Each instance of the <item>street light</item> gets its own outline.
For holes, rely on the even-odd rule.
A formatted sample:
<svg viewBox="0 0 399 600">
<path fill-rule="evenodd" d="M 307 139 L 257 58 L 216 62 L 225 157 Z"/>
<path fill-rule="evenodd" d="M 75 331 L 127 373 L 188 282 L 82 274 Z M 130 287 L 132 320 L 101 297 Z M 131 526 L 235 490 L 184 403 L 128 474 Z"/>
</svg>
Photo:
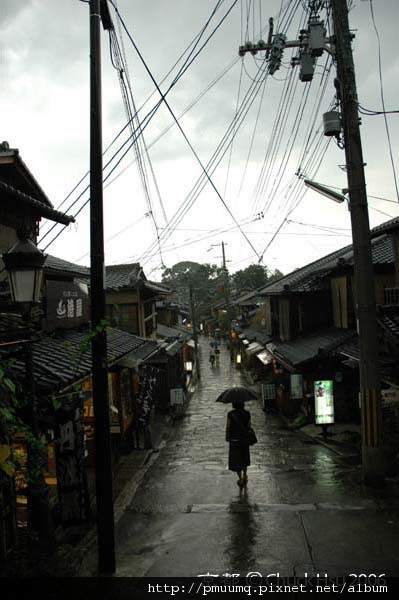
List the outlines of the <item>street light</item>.
<svg viewBox="0 0 399 600">
<path fill-rule="evenodd" d="M 41 285 L 44 265 L 46 257 L 28 237 L 28 235 L 23 235 L 2 258 L 8 275 L 12 297 L 12 301 L 21 307 L 21 311 L 29 332 L 29 342 L 26 346 L 25 366 L 26 372 L 26 395 L 28 399 L 28 408 L 30 412 L 30 423 L 35 441 L 27 444 L 28 456 L 28 471 L 31 476 L 31 480 L 28 487 L 29 509 L 28 517 L 31 526 L 39 535 L 39 541 L 46 550 L 50 550 L 54 544 L 53 531 L 48 499 L 48 490 L 44 480 L 43 472 L 45 463 L 45 458 L 37 442 L 40 438 L 40 430 L 37 413 L 37 402 L 33 364 L 32 333 L 33 325 L 30 311 L 32 307 L 40 301 Z M 32 473 L 39 474 L 32 477 Z"/>
<path fill-rule="evenodd" d="M 43 268 L 47 256 L 41 252 L 31 240 L 26 237 L 17 241 L 7 253 L 3 254 L 3 262 L 8 273 L 12 297 L 12 300 L 17 303 L 38 303 L 40 296 Z"/>
<path fill-rule="evenodd" d="M 328 198 L 338 203 L 343 203 L 346 199 L 345 195 L 337 193 L 328 187 L 321 184 L 317 182 L 312 181 L 308 179 L 304 179 L 304 184 L 311 189 Z"/>
</svg>

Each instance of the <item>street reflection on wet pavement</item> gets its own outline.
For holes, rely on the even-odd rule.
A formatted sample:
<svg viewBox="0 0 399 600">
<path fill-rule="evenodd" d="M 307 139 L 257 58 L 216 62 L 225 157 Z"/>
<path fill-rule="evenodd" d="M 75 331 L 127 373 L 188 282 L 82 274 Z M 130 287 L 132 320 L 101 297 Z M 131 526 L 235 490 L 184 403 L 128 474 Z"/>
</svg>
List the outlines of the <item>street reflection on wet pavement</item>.
<svg viewBox="0 0 399 600">
<path fill-rule="evenodd" d="M 264 575 L 278 572 L 283 577 L 323 571 L 329 574 L 380 572 L 399 576 L 399 567 L 396 551 L 399 522 L 396 484 L 378 491 L 362 485 L 360 467 L 349 463 L 322 445 L 306 443 L 302 435 L 287 430 L 278 417 L 263 413 L 260 400 L 247 403 L 259 442 L 251 448 L 251 465 L 248 470 L 248 490 L 241 491 L 236 484 L 236 475 L 227 469 L 228 445 L 225 441 L 226 415 L 231 406 L 214 402 L 218 395 L 231 385 L 246 385 L 245 374 L 232 365 L 225 344 L 221 345 L 220 366 L 212 368 L 208 361 L 209 341 L 201 338 L 201 380 L 192 396 L 184 418 L 174 423 L 173 433 L 149 467 L 140 486 L 117 526 L 117 575 L 162 577 L 233 573 L 243 575 L 255 570 Z"/>
</svg>

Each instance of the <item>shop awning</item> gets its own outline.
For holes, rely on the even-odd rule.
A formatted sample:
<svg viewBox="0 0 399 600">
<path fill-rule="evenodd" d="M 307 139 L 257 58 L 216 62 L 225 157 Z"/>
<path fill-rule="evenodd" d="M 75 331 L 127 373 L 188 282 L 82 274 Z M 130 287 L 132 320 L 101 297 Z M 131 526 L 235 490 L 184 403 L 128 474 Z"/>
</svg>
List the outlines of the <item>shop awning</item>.
<svg viewBox="0 0 399 600">
<path fill-rule="evenodd" d="M 249 345 L 249 346 L 245 348 L 247 355 L 250 355 L 255 354 L 260 352 L 265 349 L 264 348 L 263 346 L 256 342 L 254 342 Z"/>
<path fill-rule="evenodd" d="M 132 353 L 127 355 L 121 359 L 117 364 L 123 368 L 132 368 L 137 370 L 139 366 L 143 361 L 142 359 L 138 359 L 138 358 L 134 356 L 134 353 Z"/>
<path fill-rule="evenodd" d="M 178 341 L 176 341 L 172 343 L 165 348 L 166 353 L 171 356 L 175 356 L 180 350 L 182 346 L 182 342 Z"/>
<path fill-rule="evenodd" d="M 266 365 L 270 364 L 272 360 L 272 355 L 266 350 L 264 350 L 256 354 L 256 357 L 265 365 Z"/>
<path fill-rule="evenodd" d="M 316 358 L 321 352 L 328 353 L 336 349 L 354 337 L 355 333 L 350 330 L 331 327 L 291 341 L 277 342 L 267 344 L 267 349 L 280 364 L 293 373 L 297 367 Z"/>
</svg>

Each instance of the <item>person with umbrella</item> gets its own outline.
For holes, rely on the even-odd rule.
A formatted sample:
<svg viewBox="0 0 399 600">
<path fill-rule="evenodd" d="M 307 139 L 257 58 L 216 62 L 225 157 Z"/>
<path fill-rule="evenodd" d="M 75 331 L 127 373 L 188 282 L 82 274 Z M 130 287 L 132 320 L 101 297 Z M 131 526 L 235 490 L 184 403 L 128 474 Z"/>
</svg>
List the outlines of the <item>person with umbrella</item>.
<svg viewBox="0 0 399 600">
<path fill-rule="evenodd" d="M 237 484 L 240 488 L 246 487 L 248 480 L 247 469 L 250 464 L 250 451 L 249 447 L 251 442 L 250 438 L 253 431 L 251 427 L 251 414 L 244 407 L 244 401 L 256 398 L 256 396 L 253 392 L 245 388 L 239 387 L 233 387 L 222 393 L 217 400 L 219 402 L 232 402 L 233 408 L 227 415 L 226 430 L 226 439 L 229 443 L 229 453 L 228 462 L 229 470 L 236 472 L 238 477 Z"/>
</svg>

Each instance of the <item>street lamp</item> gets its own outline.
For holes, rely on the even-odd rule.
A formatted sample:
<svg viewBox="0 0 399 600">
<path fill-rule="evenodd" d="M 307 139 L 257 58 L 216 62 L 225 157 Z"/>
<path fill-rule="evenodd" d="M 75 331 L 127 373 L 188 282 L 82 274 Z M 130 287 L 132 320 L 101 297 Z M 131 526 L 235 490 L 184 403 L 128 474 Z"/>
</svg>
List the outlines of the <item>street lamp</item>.
<svg viewBox="0 0 399 600">
<path fill-rule="evenodd" d="M 3 254 L 2 258 L 8 275 L 13 303 L 21 307 L 21 311 L 29 332 L 29 342 L 26 346 L 25 364 L 26 374 L 26 396 L 28 400 L 28 408 L 30 412 L 30 425 L 35 441 L 27 441 L 28 459 L 28 469 L 30 480 L 28 488 L 29 508 L 28 518 L 32 529 L 38 533 L 39 542 L 45 550 L 50 550 L 54 542 L 52 525 L 48 499 L 48 490 L 44 480 L 44 474 L 45 458 L 38 442 L 40 438 L 40 430 L 37 413 L 37 402 L 33 364 L 32 334 L 33 324 L 30 309 L 39 302 L 40 298 L 43 269 L 46 257 L 26 235 L 17 241 L 7 253 Z"/>
<path fill-rule="evenodd" d="M 304 179 L 304 184 L 311 189 L 328 198 L 338 203 L 343 203 L 347 199 L 345 195 L 337 193 L 330 188 L 319 183 L 308 179 Z"/>
<path fill-rule="evenodd" d="M 8 273 L 12 297 L 13 301 L 19 304 L 26 303 L 30 304 L 39 302 L 40 296 L 43 268 L 46 259 L 46 255 L 42 253 L 32 241 L 26 237 L 18 240 L 7 253 L 3 254 L 3 262 Z"/>
</svg>

